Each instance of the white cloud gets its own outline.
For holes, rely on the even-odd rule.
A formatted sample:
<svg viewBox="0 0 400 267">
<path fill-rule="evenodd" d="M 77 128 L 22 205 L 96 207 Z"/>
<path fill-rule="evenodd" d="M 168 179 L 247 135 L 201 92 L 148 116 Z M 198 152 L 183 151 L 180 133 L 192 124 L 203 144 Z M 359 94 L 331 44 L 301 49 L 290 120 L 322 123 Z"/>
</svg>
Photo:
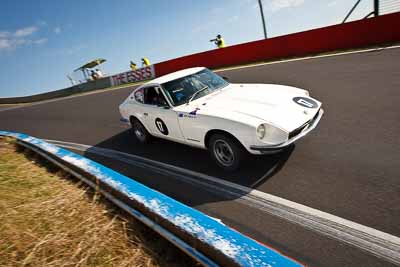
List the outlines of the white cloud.
<svg viewBox="0 0 400 267">
<path fill-rule="evenodd" d="M 33 44 L 40 45 L 45 43 L 49 40 L 46 38 L 40 38 L 42 39 L 33 40 L 32 42 Z"/>
<path fill-rule="evenodd" d="M 235 15 L 231 17 L 228 19 L 229 24 L 230 23 L 237 21 L 239 18 L 239 16 Z"/>
<path fill-rule="evenodd" d="M 0 39 L 0 50 L 3 49 L 10 48 L 11 46 L 10 41 L 7 39 Z"/>
<path fill-rule="evenodd" d="M 83 44 L 75 46 L 74 46 L 65 50 L 63 50 L 63 53 L 65 53 L 69 55 L 75 54 L 81 52 L 81 51 L 86 49 L 89 47 L 86 45 L 81 45 Z"/>
<path fill-rule="evenodd" d="M 39 29 L 35 26 L 31 26 L 29 27 L 22 28 L 17 30 L 14 34 L 15 37 L 23 37 L 31 35 Z"/>
<path fill-rule="evenodd" d="M 47 26 L 47 22 L 42 20 L 40 20 L 37 24 L 40 26 Z"/>
<path fill-rule="evenodd" d="M 9 36 L 11 34 L 9 32 L 5 31 L 0 31 L 0 38 L 5 38 Z"/>
<path fill-rule="evenodd" d="M 58 34 L 61 33 L 61 28 L 60 27 L 56 27 L 55 29 L 54 27 L 54 33 Z"/>
<path fill-rule="evenodd" d="M 303 5 L 305 0 L 271 0 L 270 5 L 271 10 L 274 12 L 278 11 L 278 10 L 286 8 L 297 7 Z"/>
<path fill-rule="evenodd" d="M 35 26 L 31 26 L 27 27 L 21 28 L 13 32 L 14 31 L 0 31 L 0 50 L 10 49 L 14 49 L 18 47 L 32 45 L 41 45 L 47 42 L 48 38 L 43 38 L 35 39 L 31 37 L 35 32 L 39 31 L 39 27 Z"/>
<path fill-rule="evenodd" d="M 224 11 L 225 10 L 221 7 L 214 7 L 210 10 L 210 14 L 212 15 L 216 15 Z"/>
<path fill-rule="evenodd" d="M 12 45 L 14 47 L 23 45 L 28 44 L 32 41 L 24 39 L 23 39 L 13 39 L 15 40 L 10 40 L 10 42 Z"/>
<path fill-rule="evenodd" d="M 330 7 L 337 5 L 337 1 L 336 0 L 334 1 L 329 2 L 327 6 Z"/>
<path fill-rule="evenodd" d="M 16 38 L 12 39 L 0 39 L 0 50 L 11 49 L 15 49 L 22 46 L 35 45 L 41 45 L 45 44 L 48 40 L 47 38 L 33 39 Z"/>
</svg>

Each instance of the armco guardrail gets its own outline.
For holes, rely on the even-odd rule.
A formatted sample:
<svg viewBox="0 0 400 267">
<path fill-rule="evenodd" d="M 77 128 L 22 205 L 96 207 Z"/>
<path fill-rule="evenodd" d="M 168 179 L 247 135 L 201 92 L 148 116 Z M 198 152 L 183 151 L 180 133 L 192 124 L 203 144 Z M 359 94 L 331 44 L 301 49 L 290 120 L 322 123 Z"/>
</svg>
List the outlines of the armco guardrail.
<svg viewBox="0 0 400 267">
<path fill-rule="evenodd" d="M 100 164 L 74 153 L 25 134 L 5 131 L 0 131 L 0 136 L 8 136 L 16 138 L 18 143 L 36 152 L 82 180 L 89 185 L 98 189 L 111 201 L 159 233 L 205 266 L 303 266 L 297 262 L 243 235 L 220 222 L 200 212 L 170 198 Z"/>
<path fill-rule="evenodd" d="M 293 57 L 345 49 L 356 48 L 400 41 L 400 27 L 397 26 L 400 20 L 400 13 L 396 13 L 377 17 L 312 30 L 278 37 L 231 46 L 225 48 L 212 50 L 178 58 L 155 64 L 156 77 L 175 71 L 186 68 L 198 66 L 202 66 L 210 68 L 216 68 L 272 59 Z"/>
<path fill-rule="evenodd" d="M 130 83 L 142 81 L 150 79 L 155 78 L 154 64 L 150 66 L 143 67 L 133 71 L 129 71 L 117 74 L 99 79 L 94 81 L 90 81 L 83 83 L 67 88 L 49 92 L 30 96 L 16 97 L 4 98 L 0 98 L 0 104 L 9 104 L 28 103 L 42 101 L 57 98 L 64 97 L 75 94 L 80 93 L 92 91 Z"/>
<path fill-rule="evenodd" d="M 110 77 L 106 77 L 95 81 L 91 81 L 73 86 L 68 88 L 58 90 L 40 94 L 30 96 L 16 97 L 4 98 L 0 98 L 0 104 L 7 104 L 28 103 L 42 101 L 56 98 L 63 97 L 75 94 L 111 87 Z"/>
</svg>

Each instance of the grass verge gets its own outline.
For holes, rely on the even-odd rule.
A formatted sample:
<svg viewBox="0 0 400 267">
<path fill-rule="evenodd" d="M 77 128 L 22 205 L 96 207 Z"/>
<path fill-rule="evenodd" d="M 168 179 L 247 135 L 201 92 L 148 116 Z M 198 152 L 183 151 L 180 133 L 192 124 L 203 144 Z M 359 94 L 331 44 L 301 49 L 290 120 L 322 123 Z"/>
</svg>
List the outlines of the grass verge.
<svg viewBox="0 0 400 267">
<path fill-rule="evenodd" d="M 154 232 L 113 206 L 90 188 L 82 184 L 76 179 L 30 151 L 18 146 L 12 138 L 0 138 L 0 266 L 192 266 L 196 264 L 187 256 Z"/>
</svg>

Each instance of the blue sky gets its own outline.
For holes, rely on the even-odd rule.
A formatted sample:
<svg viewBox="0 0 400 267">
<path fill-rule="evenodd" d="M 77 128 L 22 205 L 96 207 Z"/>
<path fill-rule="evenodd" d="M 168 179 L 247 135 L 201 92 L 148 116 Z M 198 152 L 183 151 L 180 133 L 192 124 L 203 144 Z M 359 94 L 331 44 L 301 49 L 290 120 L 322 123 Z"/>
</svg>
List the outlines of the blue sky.
<svg viewBox="0 0 400 267">
<path fill-rule="evenodd" d="M 130 60 L 139 63 L 141 57 L 146 56 L 154 63 L 181 56 L 215 48 L 208 40 L 213 38 L 220 32 L 228 45 L 263 39 L 263 34 L 257 0 L 224 0 L 216 1 L 158 0 L 136 1 L 127 0 L 111 1 L 99 0 L 95 1 L 11 0 L 2 0 L 0 12 L 0 97 L 29 95 L 64 88 L 70 85 L 66 75 L 87 61 L 101 57 L 109 60 L 102 66 L 105 72 L 112 74 L 128 70 Z M 355 1 L 345 0 L 263 0 L 267 26 L 268 36 L 272 37 L 340 23 Z M 349 20 L 359 19 L 372 10 L 372 0 L 363 0 Z"/>
</svg>

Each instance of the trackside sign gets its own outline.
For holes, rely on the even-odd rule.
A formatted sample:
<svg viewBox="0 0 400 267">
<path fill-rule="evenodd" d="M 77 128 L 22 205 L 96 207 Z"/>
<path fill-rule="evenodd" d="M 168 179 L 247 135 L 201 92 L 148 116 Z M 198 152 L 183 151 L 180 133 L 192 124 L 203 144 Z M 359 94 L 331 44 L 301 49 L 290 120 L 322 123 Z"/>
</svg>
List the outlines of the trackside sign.
<svg viewBox="0 0 400 267">
<path fill-rule="evenodd" d="M 154 64 L 150 66 L 145 67 L 132 71 L 130 71 L 121 73 L 111 76 L 110 77 L 111 86 L 115 86 L 123 84 L 136 82 L 150 79 L 155 78 Z"/>
</svg>

